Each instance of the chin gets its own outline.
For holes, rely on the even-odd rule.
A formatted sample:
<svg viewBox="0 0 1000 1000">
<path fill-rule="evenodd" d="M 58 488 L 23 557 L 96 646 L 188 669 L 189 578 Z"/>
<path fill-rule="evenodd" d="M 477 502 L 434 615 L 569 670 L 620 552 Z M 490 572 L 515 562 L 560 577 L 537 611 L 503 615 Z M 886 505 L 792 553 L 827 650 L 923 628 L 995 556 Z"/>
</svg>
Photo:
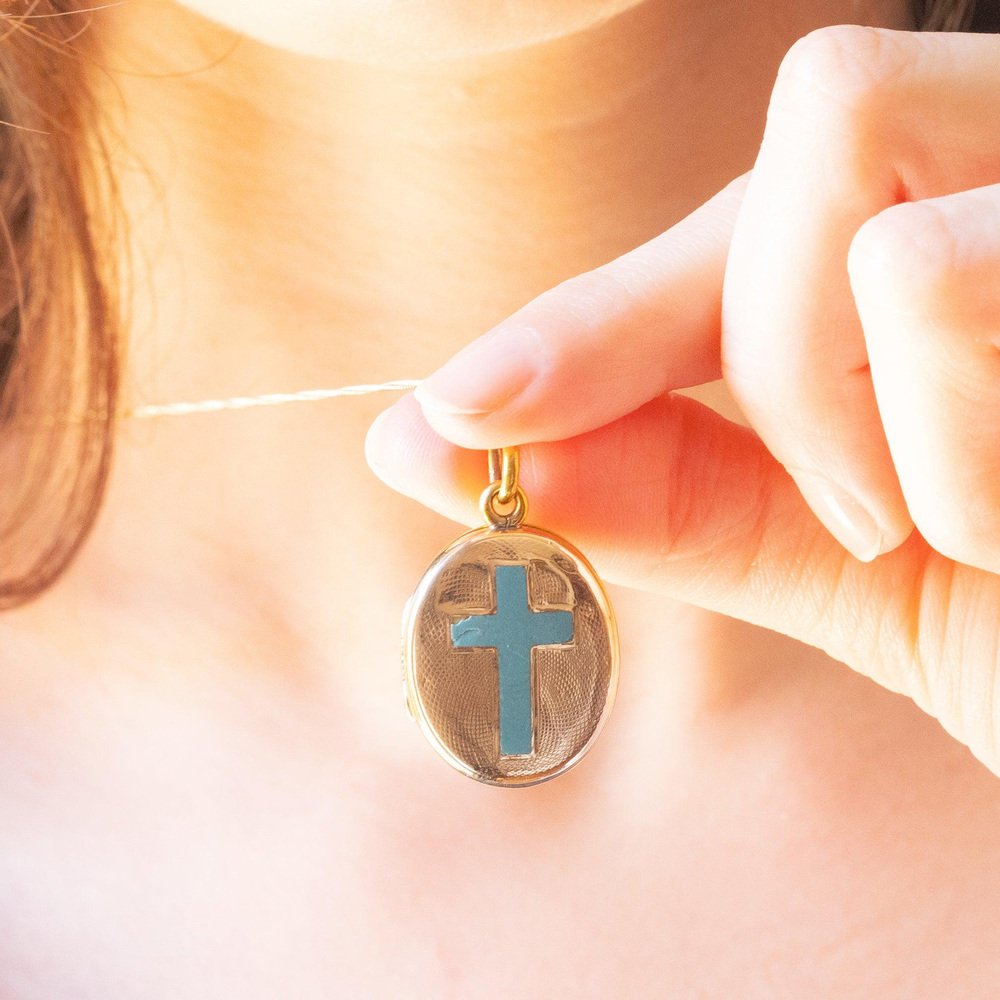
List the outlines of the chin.
<svg viewBox="0 0 1000 1000">
<path fill-rule="evenodd" d="M 253 0 L 183 0 L 180 5 L 219 24 L 268 45 L 306 56 L 400 67 L 487 55 L 531 46 L 593 28 L 624 11 L 654 0 L 491 0 L 476 3 L 466 0 Z"/>
</svg>

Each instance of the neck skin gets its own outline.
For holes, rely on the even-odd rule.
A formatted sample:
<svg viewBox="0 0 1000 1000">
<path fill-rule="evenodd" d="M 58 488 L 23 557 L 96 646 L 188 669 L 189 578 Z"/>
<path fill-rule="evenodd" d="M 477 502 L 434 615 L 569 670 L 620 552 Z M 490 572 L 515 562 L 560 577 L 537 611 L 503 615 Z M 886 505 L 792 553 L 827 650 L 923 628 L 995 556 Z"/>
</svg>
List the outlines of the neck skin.
<svg viewBox="0 0 1000 1000">
<path fill-rule="evenodd" d="M 106 45 L 111 84 L 104 105 L 123 138 L 121 180 L 136 269 L 126 404 L 261 393 L 425 376 L 466 343 L 550 285 L 610 259 L 667 228 L 754 161 L 774 72 L 790 42 L 813 27 L 846 19 L 905 27 L 898 3 L 891 16 L 835 2 L 794 3 L 777 16 L 769 3 L 724 4 L 650 1 L 585 31 L 510 52 L 397 70 L 299 56 L 235 35 L 174 4 L 135 2 L 101 12 L 94 24 Z M 129 423 L 122 429 L 111 490 L 97 530 L 53 597 L 105 610 L 92 620 L 139 623 L 166 607 L 213 633 L 253 634 L 259 656 L 312 662 L 329 672 L 332 649 L 352 672 L 359 656 L 395 663 L 401 607 L 427 564 L 460 528 L 387 489 L 364 465 L 364 430 L 392 397 L 370 397 Z M 698 691 L 716 690 L 706 663 L 735 625 L 699 609 L 669 606 L 700 651 L 683 657 L 699 671 Z M 615 589 L 624 635 L 631 628 L 624 590 Z M 155 186 L 134 164 L 150 168 Z"/>
</svg>

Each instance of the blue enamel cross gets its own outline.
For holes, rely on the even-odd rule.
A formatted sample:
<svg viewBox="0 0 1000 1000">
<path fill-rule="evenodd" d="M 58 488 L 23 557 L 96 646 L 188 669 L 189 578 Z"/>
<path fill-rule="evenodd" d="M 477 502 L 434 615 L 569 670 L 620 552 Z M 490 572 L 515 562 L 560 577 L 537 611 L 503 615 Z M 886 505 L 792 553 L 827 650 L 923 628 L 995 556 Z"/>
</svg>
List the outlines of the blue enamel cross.
<svg viewBox="0 0 1000 1000">
<path fill-rule="evenodd" d="M 526 566 L 501 564 L 495 566 L 496 613 L 468 616 L 451 625 L 451 640 L 455 647 L 491 647 L 498 650 L 500 755 L 525 755 L 532 753 L 531 649 L 536 646 L 568 643 L 573 637 L 573 612 L 562 610 L 532 611 L 528 603 Z"/>
</svg>

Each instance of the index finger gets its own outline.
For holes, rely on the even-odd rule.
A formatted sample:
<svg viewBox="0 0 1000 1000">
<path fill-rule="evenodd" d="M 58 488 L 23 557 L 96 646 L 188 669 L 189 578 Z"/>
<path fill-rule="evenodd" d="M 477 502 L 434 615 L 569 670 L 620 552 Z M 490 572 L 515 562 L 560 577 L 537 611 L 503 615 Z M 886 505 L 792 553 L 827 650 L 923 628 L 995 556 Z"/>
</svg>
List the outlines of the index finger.
<svg viewBox="0 0 1000 1000">
<path fill-rule="evenodd" d="M 534 441 L 558 440 L 602 426 L 671 389 L 697 385 L 720 378 L 720 322 L 722 281 L 732 230 L 749 174 L 742 174 L 666 232 L 605 265 L 565 281 L 535 299 L 464 348 L 418 386 L 415 394 L 431 427 L 454 443 L 469 448 L 489 448 Z"/>
</svg>

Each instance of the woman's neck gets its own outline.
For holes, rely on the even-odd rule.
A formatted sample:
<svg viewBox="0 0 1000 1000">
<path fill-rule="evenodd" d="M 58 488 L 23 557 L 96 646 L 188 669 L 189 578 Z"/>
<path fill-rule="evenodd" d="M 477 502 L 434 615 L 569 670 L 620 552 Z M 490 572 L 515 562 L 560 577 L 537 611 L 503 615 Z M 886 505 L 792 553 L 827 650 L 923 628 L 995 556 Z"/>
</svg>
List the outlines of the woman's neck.
<svg viewBox="0 0 1000 1000">
<path fill-rule="evenodd" d="M 666 228 L 752 161 L 773 72 L 784 46 L 810 23 L 787 25 L 782 39 L 755 9 L 759 6 L 648 2 L 579 34 L 497 55 L 423 65 L 403 71 L 301 57 L 234 36 L 175 5 L 132 3 L 101 14 L 114 80 L 124 95 L 124 153 L 148 164 L 160 190 L 134 171 L 126 175 L 125 194 L 135 245 L 153 264 L 155 317 L 140 307 L 134 320 L 132 365 L 141 396 L 218 395 L 423 375 L 468 341 L 551 284 L 609 259 Z"/>
<path fill-rule="evenodd" d="M 583 32 L 500 54 L 397 70 L 296 56 L 231 34 L 173 4 L 134 2 L 99 13 L 111 71 L 104 106 L 123 138 L 119 172 L 137 272 L 126 389 L 128 403 L 256 393 L 424 376 L 461 346 L 551 284 L 610 259 L 663 230 L 752 163 L 775 69 L 789 43 L 809 29 L 844 17 L 843 3 L 795 3 L 779 23 L 764 3 L 722 5 L 651 0 Z M 130 600 L 147 610 L 123 618 L 139 624 L 164 603 L 184 606 L 190 636 L 200 614 L 214 635 L 226 630 L 221 608 L 235 609 L 234 634 L 265 606 L 280 657 L 296 642 L 311 646 L 301 657 L 325 663 L 330 651 L 395 658 L 399 610 L 423 568 L 457 528 L 388 489 L 366 469 L 362 449 L 365 428 L 387 399 L 375 396 L 280 408 L 129 423 L 123 430 L 105 513 L 62 591 L 89 603 L 103 598 L 116 622 Z"/>
</svg>

